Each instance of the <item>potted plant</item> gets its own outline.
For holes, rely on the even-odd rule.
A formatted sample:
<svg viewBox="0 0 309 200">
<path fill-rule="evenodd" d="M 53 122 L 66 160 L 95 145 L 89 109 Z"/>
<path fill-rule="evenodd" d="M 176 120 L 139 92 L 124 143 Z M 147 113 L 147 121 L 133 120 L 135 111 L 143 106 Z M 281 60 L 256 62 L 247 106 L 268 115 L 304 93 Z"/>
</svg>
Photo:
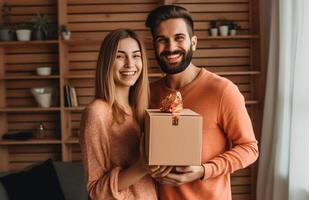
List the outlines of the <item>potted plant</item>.
<svg viewBox="0 0 309 200">
<path fill-rule="evenodd" d="M 221 20 L 219 23 L 219 32 L 221 36 L 227 36 L 229 32 L 229 27 L 231 22 L 227 20 Z"/>
<path fill-rule="evenodd" d="M 69 40 L 71 35 L 71 32 L 67 29 L 66 25 L 61 25 L 60 31 L 63 39 L 65 40 Z"/>
<path fill-rule="evenodd" d="M 31 18 L 30 22 L 33 23 L 33 38 L 36 40 L 42 40 L 46 39 L 48 32 L 48 22 L 49 24 L 48 16 L 47 14 L 43 14 L 37 13 L 37 15 L 32 18 Z"/>
<path fill-rule="evenodd" d="M 47 32 L 46 39 L 58 39 L 58 31 L 57 22 L 55 20 L 51 20 L 47 25 Z"/>
<path fill-rule="evenodd" d="M 10 21 L 11 21 L 10 18 L 11 6 L 7 5 L 9 4 L 4 3 L 2 6 L 1 10 L 2 16 L 3 25 L 0 28 L 0 40 L 5 41 L 9 41 L 13 40 L 14 37 L 13 36 L 14 33 L 13 32 Z"/>
<path fill-rule="evenodd" d="M 213 36 L 217 36 L 218 34 L 217 21 L 213 20 L 211 21 L 210 22 L 210 35 Z"/>
<path fill-rule="evenodd" d="M 236 35 L 238 29 L 240 29 L 240 27 L 237 23 L 233 22 L 231 22 L 229 27 L 230 35 L 232 36 Z"/>
<path fill-rule="evenodd" d="M 27 41 L 31 40 L 31 37 L 32 27 L 30 23 L 20 23 L 22 24 L 18 24 L 17 26 L 16 33 L 18 42 L 19 41 Z"/>
</svg>

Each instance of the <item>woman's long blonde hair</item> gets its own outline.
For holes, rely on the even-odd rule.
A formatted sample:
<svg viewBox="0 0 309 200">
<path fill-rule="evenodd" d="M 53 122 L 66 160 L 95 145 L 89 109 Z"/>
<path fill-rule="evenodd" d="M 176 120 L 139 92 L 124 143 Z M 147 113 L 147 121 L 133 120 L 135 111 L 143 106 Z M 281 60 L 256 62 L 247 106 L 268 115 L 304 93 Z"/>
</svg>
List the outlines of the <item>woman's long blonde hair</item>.
<svg viewBox="0 0 309 200">
<path fill-rule="evenodd" d="M 95 95 L 97 99 L 101 99 L 109 103 L 112 107 L 113 114 L 113 118 L 114 122 L 120 123 L 124 121 L 126 113 L 124 109 L 120 105 L 115 97 L 116 89 L 113 73 L 114 63 L 118 49 L 118 46 L 121 39 L 132 38 L 136 40 L 139 46 L 141 52 L 142 58 L 142 71 L 138 79 L 134 85 L 130 87 L 129 96 L 129 103 L 132 108 L 134 116 L 141 126 L 143 123 L 144 111 L 148 108 L 149 100 L 149 84 L 147 68 L 148 70 L 146 51 L 142 41 L 137 34 L 133 31 L 129 29 L 118 29 L 109 33 L 105 38 L 101 46 L 97 63 L 96 72 L 96 78 Z"/>
</svg>

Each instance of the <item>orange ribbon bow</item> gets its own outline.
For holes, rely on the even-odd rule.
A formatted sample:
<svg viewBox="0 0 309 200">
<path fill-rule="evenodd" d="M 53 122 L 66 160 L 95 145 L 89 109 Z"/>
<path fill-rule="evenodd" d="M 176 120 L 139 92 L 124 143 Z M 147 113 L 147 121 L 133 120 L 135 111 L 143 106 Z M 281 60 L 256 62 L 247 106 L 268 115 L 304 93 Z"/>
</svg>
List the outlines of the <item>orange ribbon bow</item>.
<svg viewBox="0 0 309 200">
<path fill-rule="evenodd" d="M 161 101 L 161 106 L 160 111 L 163 112 L 167 112 L 172 113 L 173 119 L 173 125 L 178 125 L 178 116 L 180 112 L 183 108 L 183 103 L 181 95 L 182 94 L 178 91 L 175 92 L 170 94 Z"/>
</svg>

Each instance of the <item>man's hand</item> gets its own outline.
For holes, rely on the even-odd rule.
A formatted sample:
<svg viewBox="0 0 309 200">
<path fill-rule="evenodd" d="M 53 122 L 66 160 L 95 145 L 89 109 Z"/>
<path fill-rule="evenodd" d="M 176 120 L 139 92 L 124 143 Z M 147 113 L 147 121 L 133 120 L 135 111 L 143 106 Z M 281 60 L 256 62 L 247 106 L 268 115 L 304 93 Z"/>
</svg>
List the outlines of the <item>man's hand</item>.
<svg viewBox="0 0 309 200">
<path fill-rule="evenodd" d="M 175 167 L 176 173 L 170 173 L 163 177 L 159 178 L 156 180 L 162 184 L 174 185 L 172 186 L 180 185 L 186 183 L 188 183 L 201 178 L 204 176 L 204 167 L 202 166 L 185 166 L 181 167 Z"/>
<path fill-rule="evenodd" d="M 149 166 L 150 174 L 153 178 L 160 178 L 164 177 L 170 173 L 173 168 L 172 166 Z"/>
</svg>

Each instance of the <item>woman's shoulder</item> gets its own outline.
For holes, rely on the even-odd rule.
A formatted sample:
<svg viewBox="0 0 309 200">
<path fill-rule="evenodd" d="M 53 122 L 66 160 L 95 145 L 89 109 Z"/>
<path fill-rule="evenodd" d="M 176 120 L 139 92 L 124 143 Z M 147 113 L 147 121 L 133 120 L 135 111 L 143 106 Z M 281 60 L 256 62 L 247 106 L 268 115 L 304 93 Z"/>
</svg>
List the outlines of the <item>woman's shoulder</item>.
<svg viewBox="0 0 309 200">
<path fill-rule="evenodd" d="M 86 107 L 84 111 L 84 112 L 89 113 L 96 115 L 98 115 L 96 114 L 102 115 L 102 112 L 103 113 L 107 114 L 111 112 L 111 106 L 108 104 L 109 103 L 100 99 L 96 99 L 93 101 L 88 105 Z"/>
</svg>

